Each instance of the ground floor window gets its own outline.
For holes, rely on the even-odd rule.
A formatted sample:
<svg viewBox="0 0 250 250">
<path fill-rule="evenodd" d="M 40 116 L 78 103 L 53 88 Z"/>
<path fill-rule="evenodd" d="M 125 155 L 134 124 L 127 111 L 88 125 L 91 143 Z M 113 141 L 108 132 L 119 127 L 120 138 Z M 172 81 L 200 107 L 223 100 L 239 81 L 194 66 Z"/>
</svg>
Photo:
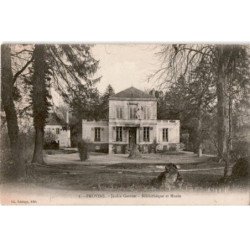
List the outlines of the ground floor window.
<svg viewBox="0 0 250 250">
<path fill-rule="evenodd" d="M 162 133 L 163 137 L 163 141 L 167 142 L 168 140 L 168 128 L 163 128 L 163 135 Z"/>
<path fill-rule="evenodd" d="M 149 135 L 150 131 L 150 128 L 148 127 L 144 127 L 143 130 L 143 140 L 147 142 L 148 142 L 150 138 L 150 133 Z"/>
<path fill-rule="evenodd" d="M 60 134 L 60 128 L 56 128 L 56 134 Z"/>
<path fill-rule="evenodd" d="M 116 141 L 122 141 L 122 127 L 116 127 Z"/>
<path fill-rule="evenodd" d="M 95 141 L 100 141 L 100 130 L 102 129 L 98 128 L 95 128 Z"/>
</svg>

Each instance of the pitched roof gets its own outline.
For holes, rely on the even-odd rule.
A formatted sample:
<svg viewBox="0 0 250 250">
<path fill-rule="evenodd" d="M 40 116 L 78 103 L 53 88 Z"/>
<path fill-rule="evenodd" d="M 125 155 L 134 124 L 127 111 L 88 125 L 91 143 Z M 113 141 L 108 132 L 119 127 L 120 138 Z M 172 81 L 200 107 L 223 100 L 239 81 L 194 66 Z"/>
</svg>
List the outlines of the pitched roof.
<svg viewBox="0 0 250 250">
<path fill-rule="evenodd" d="M 132 87 L 130 87 L 110 97 L 110 100 L 130 99 L 141 99 L 152 100 L 156 100 L 156 98 L 136 88 Z"/>
<path fill-rule="evenodd" d="M 46 125 L 62 125 L 62 126 L 66 125 L 66 122 L 58 117 L 56 113 L 52 112 L 54 113 L 50 113 L 49 112 L 48 117 L 46 121 Z"/>
</svg>

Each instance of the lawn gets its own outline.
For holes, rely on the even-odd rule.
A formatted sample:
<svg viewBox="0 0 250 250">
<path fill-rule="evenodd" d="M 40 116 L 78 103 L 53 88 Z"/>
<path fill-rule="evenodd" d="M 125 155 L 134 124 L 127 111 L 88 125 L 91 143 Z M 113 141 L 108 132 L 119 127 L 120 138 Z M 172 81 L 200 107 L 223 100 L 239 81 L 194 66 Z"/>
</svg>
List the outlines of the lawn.
<svg viewBox="0 0 250 250">
<path fill-rule="evenodd" d="M 247 181 L 243 183 L 235 183 L 228 185 L 219 182 L 223 176 L 223 165 L 215 161 L 214 157 L 205 155 L 199 159 L 195 154 L 189 152 L 185 152 L 177 154 L 145 154 L 139 159 L 129 159 L 128 155 L 120 154 L 113 155 L 92 153 L 87 161 L 81 162 L 78 155 L 74 150 L 65 152 L 60 150 L 45 155 L 46 165 L 36 165 L 32 176 L 20 184 L 32 189 L 39 188 L 58 191 L 123 191 L 127 192 L 146 191 L 158 192 L 159 190 L 151 186 L 151 181 L 159 175 L 164 170 L 165 164 L 171 162 L 178 165 L 180 173 L 184 180 L 183 187 L 177 191 L 217 192 L 234 189 L 245 189 L 249 187 Z"/>
<path fill-rule="evenodd" d="M 80 161 L 77 153 L 67 154 L 55 154 L 46 156 L 47 166 L 37 166 L 35 172 L 36 177 L 33 181 L 35 185 L 43 186 L 54 189 L 73 190 L 82 190 L 121 191 L 141 191 L 145 190 L 152 191 L 158 191 L 150 185 L 152 179 L 157 177 L 164 168 L 164 164 L 171 162 L 178 164 L 180 173 L 184 179 L 183 191 L 215 191 L 229 189 L 233 186 L 226 186 L 220 183 L 223 173 L 223 166 L 215 161 L 213 157 L 209 156 L 205 156 L 198 158 L 195 154 L 189 153 L 167 155 L 151 154 L 144 155 L 139 159 L 128 159 L 126 155 L 91 154 L 89 159 L 84 162 Z M 236 185 L 237 188 L 242 188 L 242 185 Z"/>
</svg>

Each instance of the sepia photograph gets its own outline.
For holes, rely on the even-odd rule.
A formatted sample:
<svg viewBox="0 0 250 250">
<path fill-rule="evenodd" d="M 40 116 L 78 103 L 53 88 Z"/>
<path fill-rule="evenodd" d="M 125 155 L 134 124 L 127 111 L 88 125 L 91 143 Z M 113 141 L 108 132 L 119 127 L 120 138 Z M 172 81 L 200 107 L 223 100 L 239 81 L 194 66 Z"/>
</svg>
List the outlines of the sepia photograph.
<svg viewBox="0 0 250 250">
<path fill-rule="evenodd" d="M 90 250 L 103 249 L 113 250 L 141 249 L 146 250 L 168 248 L 175 250 L 248 249 L 250 190 L 250 53 L 249 13 L 250 2 L 245 0 L 232 1 L 220 0 L 153 0 L 142 1 L 136 0 L 81 0 L 63 1 L 1 0 L 0 33 L 0 221 L 1 250 L 30 249 Z"/>
<path fill-rule="evenodd" d="M 126 205 L 153 205 L 157 204 L 186 205 L 249 205 L 250 133 L 250 48 L 249 44 L 155 43 L 37 43 L 32 44 L 2 43 L 1 48 L 1 127 L 0 178 L 1 204 L 12 205 Z"/>
</svg>

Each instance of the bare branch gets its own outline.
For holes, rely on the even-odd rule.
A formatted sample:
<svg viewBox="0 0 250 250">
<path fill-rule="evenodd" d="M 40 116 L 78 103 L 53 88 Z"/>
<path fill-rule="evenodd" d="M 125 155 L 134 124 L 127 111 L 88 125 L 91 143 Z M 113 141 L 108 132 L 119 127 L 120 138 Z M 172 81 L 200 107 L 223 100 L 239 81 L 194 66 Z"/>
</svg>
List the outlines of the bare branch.
<svg viewBox="0 0 250 250">
<path fill-rule="evenodd" d="M 19 75 L 21 75 L 26 69 L 33 61 L 34 57 L 33 59 L 33 54 L 31 58 L 28 62 L 27 60 L 26 64 L 17 72 L 16 73 L 13 77 L 12 85 L 13 84 L 14 85 Z"/>
</svg>

